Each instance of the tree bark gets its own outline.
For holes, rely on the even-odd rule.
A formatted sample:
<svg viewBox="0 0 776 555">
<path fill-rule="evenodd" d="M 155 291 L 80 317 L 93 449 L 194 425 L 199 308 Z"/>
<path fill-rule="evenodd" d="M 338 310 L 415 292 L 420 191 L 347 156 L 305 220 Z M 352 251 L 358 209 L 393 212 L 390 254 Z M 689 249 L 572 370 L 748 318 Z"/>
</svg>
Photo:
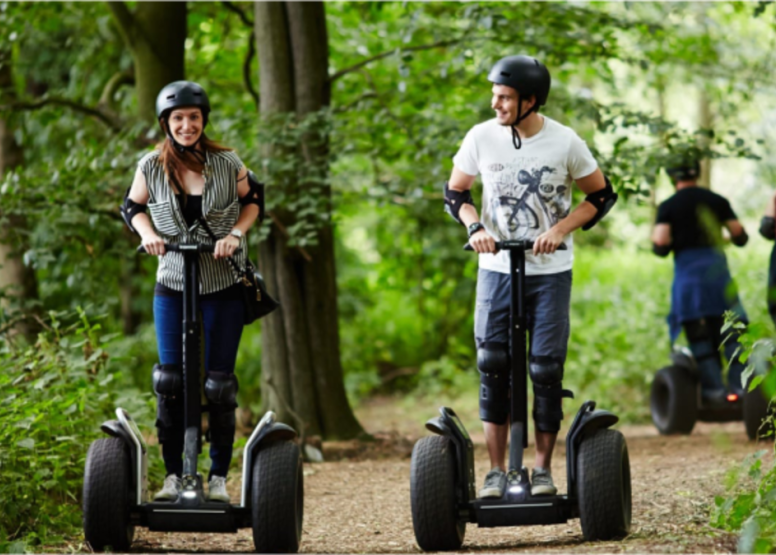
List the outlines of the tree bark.
<svg viewBox="0 0 776 555">
<path fill-rule="evenodd" d="M 701 89 L 699 107 L 699 127 L 706 129 L 712 129 L 714 124 L 711 102 L 707 89 Z M 697 185 L 710 190 L 711 183 L 712 159 L 706 158 L 701 161 L 701 174 Z M 704 142 L 707 144 L 709 141 L 707 138 Z"/>
<path fill-rule="evenodd" d="M 281 309 L 266 319 L 263 328 L 263 370 L 276 387 L 265 398 L 268 407 L 283 413 L 283 403 L 278 403 L 279 384 L 289 384 L 283 393 L 294 412 L 301 418 L 308 434 L 320 433 L 327 439 L 355 437 L 364 433 L 349 405 L 345 391 L 340 355 L 333 231 L 328 217 L 325 224 L 318 228 L 316 245 L 305 247 L 312 260 L 308 261 L 299 256 L 298 250 L 287 247 L 287 239 L 275 226 L 262 248 L 262 268 L 277 284 Z M 301 119 L 328 106 L 330 99 L 330 86 L 328 78 L 328 43 L 324 8 L 321 2 L 256 3 L 255 20 L 260 73 L 260 109 L 263 116 L 293 112 Z M 328 144 L 310 137 L 303 138 L 299 148 L 305 164 L 327 173 Z M 292 197 L 311 191 L 310 185 L 296 179 L 287 193 Z M 276 215 L 286 227 L 293 223 L 293 214 L 276 209 Z M 331 215 L 331 191 L 327 185 L 322 192 L 327 216 Z"/>
</svg>

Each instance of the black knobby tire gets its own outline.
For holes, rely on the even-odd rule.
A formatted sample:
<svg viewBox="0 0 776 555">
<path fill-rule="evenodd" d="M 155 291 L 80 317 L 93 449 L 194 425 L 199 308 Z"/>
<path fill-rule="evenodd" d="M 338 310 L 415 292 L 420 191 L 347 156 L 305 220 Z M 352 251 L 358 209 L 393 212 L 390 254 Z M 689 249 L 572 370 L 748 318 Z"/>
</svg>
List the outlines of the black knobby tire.
<svg viewBox="0 0 776 555">
<path fill-rule="evenodd" d="M 83 521 L 85 538 L 94 551 L 103 551 L 108 546 L 114 551 L 125 551 L 129 549 L 134 536 L 134 526 L 130 524 L 130 506 L 132 502 L 131 477 L 132 468 L 129 450 L 124 441 L 119 438 L 112 437 L 98 439 L 91 444 L 87 454 L 83 487 Z"/>
<path fill-rule="evenodd" d="M 254 544 L 257 553 L 294 553 L 298 551 L 302 533 L 303 511 L 303 476 L 302 459 L 298 445 L 290 441 L 283 440 L 274 442 L 260 448 L 253 462 L 251 499 L 252 525 Z"/>
<path fill-rule="evenodd" d="M 581 524 L 584 537 L 589 541 L 603 541 L 625 537 L 629 531 L 631 523 L 631 483 L 628 451 L 624 436 L 618 430 L 602 429 L 582 441 L 577 462 L 577 490 Z"/>
<path fill-rule="evenodd" d="M 653 423 L 661 434 L 690 434 L 698 418 L 697 385 L 696 381 L 687 369 L 675 366 L 669 366 L 658 371 L 652 383 L 650 404 Z"/>
<path fill-rule="evenodd" d="M 454 445 L 448 438 L 441 436 L 433 436 L 420 439 L 413 449 L 411 465 L 411 510 L 416 541 L 423 551 L 448 551 L 461 549 L 465 536 L 466 521 L 461 519 L 458 514 L 455 487 L 456 466 Z"/>
<path fill-rule="evenodd" d="M 769 416 L 773 419 L 773 411 L 769 409 L 769 401 L 759 387 L 754 390 L 746 393 L 743 400 L 743 417 L 747 435 L 750 440 L 763 440 L 774 441 L 774 428 L 772 419 L 764 423 L 763 420 Z"/>
</svg>

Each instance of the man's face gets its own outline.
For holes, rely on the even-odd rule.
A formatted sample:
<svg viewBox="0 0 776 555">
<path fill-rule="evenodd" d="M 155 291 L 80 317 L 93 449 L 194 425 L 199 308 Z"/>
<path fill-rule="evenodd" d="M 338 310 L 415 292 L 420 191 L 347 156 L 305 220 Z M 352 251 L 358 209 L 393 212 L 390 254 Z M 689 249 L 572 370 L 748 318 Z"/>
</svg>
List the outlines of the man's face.
<svg viewBox="0 0 776 555">
<path fill-rule="evenodd" d="M 506 85 L 493 84 L 492 89 L 492 96 L 491 107 L 494 109 L 498 123 L 503 126 L 508 126 L 512 125 L 517 117 L 518 95 L 516 90 Z M 534 95 L 527 99 L 523 99 L 521 113 L 524 114 L 530 109 L 534 102 Z"/>
</svg>

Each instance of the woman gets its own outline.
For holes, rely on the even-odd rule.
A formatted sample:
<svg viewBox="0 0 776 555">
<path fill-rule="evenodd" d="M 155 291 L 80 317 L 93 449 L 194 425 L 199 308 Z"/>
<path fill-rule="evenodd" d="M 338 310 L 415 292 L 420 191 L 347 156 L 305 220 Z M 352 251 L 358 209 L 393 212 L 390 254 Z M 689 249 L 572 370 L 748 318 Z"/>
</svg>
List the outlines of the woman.
<svg viewBox="0 0 776 555">
<path fill-rule="evenodd" d="M 163 88 L 156 100 L 156 114 L 166 137 L 155 150 L 141 159 L 122 209 L 123 216 L 130 228 L 141 236 L 146 252 L 160 257 L 153 305 L 160 363 L 153 368 L 153 383 L 158 399 L 157 428 L 167 474 L 162 490 L 155 495 L 155 500 L 175 501 L 180 493 L 184 436 L 182 382 L 182 324 L 183 258 L 180 252 L 165 253 L 164 243 L 215 243 L 215 254 L 200 254 L 200 301 L 205 337 L 205 395 L 208 401 L 211 468 L 208 480 L 208 500 L 229 502 L 226 481 L 234 441 L 237 380 L 234 374 L 235 361 L 243 326 L 244 305 L 234 272 L 228 260 L 240 248 L 235 260 L 240 267 L 245 266 L 246 246 L 245 235 L 260 213 L 259 186 L 247 178 L 247 170 L 235 153 L 209 139 L 204 133 L 211 107 L 205 92 L 196 82 L 176 81 Z"/>
</svg>

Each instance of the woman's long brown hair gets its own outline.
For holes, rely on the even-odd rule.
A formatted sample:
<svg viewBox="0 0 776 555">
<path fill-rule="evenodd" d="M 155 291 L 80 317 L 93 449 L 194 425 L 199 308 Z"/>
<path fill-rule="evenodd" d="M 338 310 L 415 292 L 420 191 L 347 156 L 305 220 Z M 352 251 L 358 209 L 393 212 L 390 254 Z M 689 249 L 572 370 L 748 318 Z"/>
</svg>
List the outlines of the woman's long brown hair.
<svg viewBox="0 0 776 555">
<path fill-rule="evenodd" d="M 155 147 L 160 151 L 159 161 L 163 167 L 169 183 L 174 193 L 183 195 L 183 201 L 186 202 L 186 192 L 182 185 L 182 173 L 184 168 L 188 169 L 197 173 L 202 173 L 205 165 L 188 151 L 180 152 L 174 147 L 170 138 L 167 135 L 164 140 Z M 200 138 L 199 143 L 204 152 L 215 152 L 232 151 L 233 149 L 222 145 L 208 138 L 203 132 Z"/>
</svg>

